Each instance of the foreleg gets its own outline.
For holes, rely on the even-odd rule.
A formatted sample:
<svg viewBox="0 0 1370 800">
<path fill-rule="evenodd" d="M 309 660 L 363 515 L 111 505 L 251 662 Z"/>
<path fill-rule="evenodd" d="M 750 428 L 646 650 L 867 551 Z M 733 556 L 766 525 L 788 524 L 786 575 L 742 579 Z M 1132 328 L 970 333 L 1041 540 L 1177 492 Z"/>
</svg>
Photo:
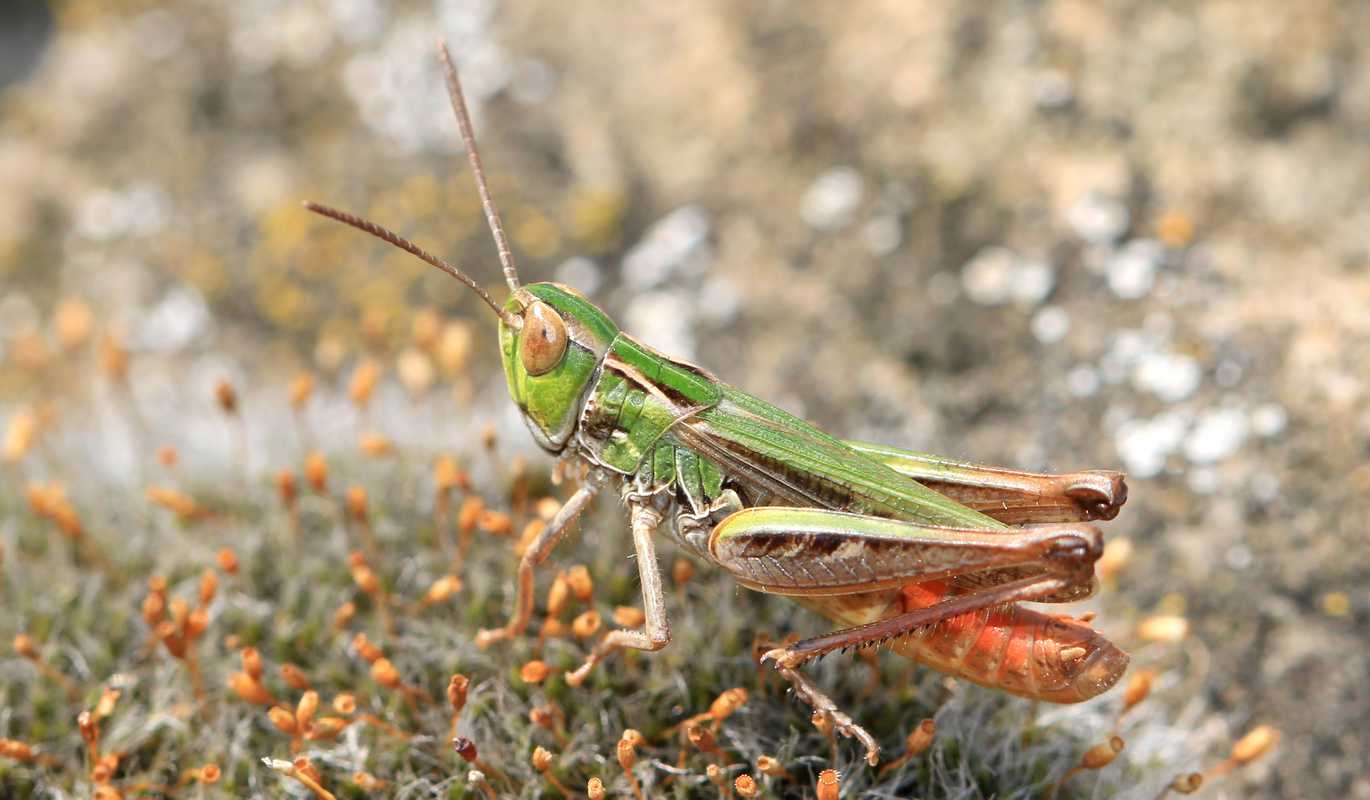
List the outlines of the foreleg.
<svg viewBox="0 0 1370 800">
<path fill-rule="evenodd" d="M 516 637 L 525 630 L 532 616 L 534 605 L 534 570 L 545 561 L 598 491 L 601 484 L 593 481 L 582 486 L 566 502 L 543 531 L 525 550 L 520 560 L 517 577 L 518 591 L 514 615 L 503 628 L 479 630 L 475 639 L 476 645 L 482 649 L 495 642 Z"/>
</svg>

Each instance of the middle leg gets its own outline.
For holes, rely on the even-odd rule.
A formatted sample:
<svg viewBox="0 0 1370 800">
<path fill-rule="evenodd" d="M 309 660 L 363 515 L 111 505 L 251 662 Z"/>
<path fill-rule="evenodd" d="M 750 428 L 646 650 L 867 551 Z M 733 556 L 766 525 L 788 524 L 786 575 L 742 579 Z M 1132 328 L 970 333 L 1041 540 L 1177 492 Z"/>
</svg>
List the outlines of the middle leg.
<svg viewBox="0 0 1370 800">
<path fill-rule="evenodd" d="M 663 586 L 652 537 L 663 516 L 659 511 L 639 503 L 630 505 L 630 521 L 642 590 L 645 617 L 644 630 L 617 629 L 608 633 L 595 647 L 582 665 L 566 675 L 567 684 L 578 686 L 588 677 L 594 666 L 616 650 L 624 648 L 651 651 L 661 650 L 672 640 L 666 613 Z"/>
</svg>

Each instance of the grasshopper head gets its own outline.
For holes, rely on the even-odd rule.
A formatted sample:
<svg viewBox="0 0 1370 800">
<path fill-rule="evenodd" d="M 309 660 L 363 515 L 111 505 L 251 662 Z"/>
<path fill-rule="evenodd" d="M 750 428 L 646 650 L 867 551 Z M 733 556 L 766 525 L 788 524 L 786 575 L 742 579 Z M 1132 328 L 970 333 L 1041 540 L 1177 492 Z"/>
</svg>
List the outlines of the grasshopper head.
<svg viewBox="0 0 1370 800">
<path fill-rule="evenodd" d="M 482 286 L 453 264 L 431 254 L 414 243 L 377 224 L 347 212 L 313 203 L 304 203 L 309 210 L 364 231 L 402 249 L 460 281 L 478 295 L 498 317 L 502 359 L 511 396 L 518 405 L 533 436 L 542 447 L 555 453 L 563 449 L 574 431 L 582 405 L 600 363 L 618 330 L 605 314 L 572 288 L 549 282 L 521 286 L 500 218 L 489 192 L 457 72 L 444 43 L 438 47 L 449 95 L 489 225 L 496 243 L 510 297 L 501 307 Z"/>
<path fill-rule="evenodd" d="M 562 450 L 573 433 L 588 390 L 600 363 L 618 329 L 602 311 L 573 289 L 556 283 L 536 283 L 520 287 L 505 303 L 499 327 L 502 360 L 510 394 L 522 413 L 531 433 L 540 446 L 554 453 Z"/>
</svg>

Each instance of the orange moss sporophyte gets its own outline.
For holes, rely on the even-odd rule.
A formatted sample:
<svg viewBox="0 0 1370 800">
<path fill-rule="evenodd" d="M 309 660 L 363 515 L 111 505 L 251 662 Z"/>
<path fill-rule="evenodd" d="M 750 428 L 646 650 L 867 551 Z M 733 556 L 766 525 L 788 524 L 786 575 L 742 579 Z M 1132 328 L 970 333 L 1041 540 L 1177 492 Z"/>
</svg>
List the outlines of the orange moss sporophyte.
<svg viewBox="0 0 1370 800">
<path fill-rule="evenodd" d="M 549 668 L 542 660 L 530 660 L 522 665 L 520 669 L 520 678 L 524 683 L 535 684 L 545 681 L 550 674 Z"/>
<path fill-rule="evenodd" d="M 375 555 L 378 551 L 369 513 L 368 495 L 364 487 L 355 485 L 348 488 L 345 494 L 345 506 L 348 518 L 356 527 L 359 532 L 362 546 L 368 555 Z M 355 578 L 355 563 L 360 554 L 354 552 L 349 558 L 349 563 L 353 565 Z M 372 594 L 371 590 L 366 593 Z"/>
<path fill-rule="evenodd" d="M 33 327 L 16 333 L 8 344 L 8 358 L 16 365 L 36 378 L 41 378 L 43 374 L 53 362 L 54 356 L 43 333 Z"/>
<path fill-rule="evenodd" d="M 1203 774 L 1198 772 L 1181 773 L 1175 777 L 1170 784 L 1166 787 L 1165 792 L 1174 792 L 1178 794 L 1187 795 L 1195 793 L 1203 786 L 1204 780 Z"/>
<path fill-rule="evenodd" d="M 483 798 L 487 800 L 496 800 L 497 796 L 492 788 L 487 781 L 485 775 L 481 770 L 473 769 L 468 772 L 468 782 L 477 788 Z"/>
<path fill-rule="evenodd" d="M 689 559 L 683 558 L 678 558 L 673 562 L 672 575 L 672 580 L 679 593 L 683 593 L 687 585 L 693 577 L 695 573 L 695 569 L 693 564 Z"/>
<path fill-rule="evenodd" d="M 297 691 L 308 691 L 311 687 L 309 680 L 301 668 L 294 664 L 290 663 L 283 663 L 280 667 L 281 675 L 286 684 Z"/>
<path fill-rule="evenodd" d="M 53 317 L 54 332 L 61 347 L 70 353 L 81 348 L 88 342 L 94 327 L 94 314 L 90 306 L 84 299 L 77 297 L 66 297 L 57 304 Z"/>
<path fill-rule="evenodd" d="M 163 445 L 158 447 L 155 453 L 155 459 L 160 466 L 167 470 L 174 470 L 179 464 L 180 458 L 178 450 L 174 447 L 169 445 Z"/>
<path fill-rule="evenodd" d="M 33 446 L 38 437 L 39 428 L 36 416 L 30 411 L 23 409 L 15 413 L 11 418 L 7 429 L 3 447 L 3 459 L 6 463 L 15 464 L 24 458 Z"/>
<path fill-rule="evenodd" d="M 361 524 L 366 524 L 368 517 L 368 496 L 364 487 L 354 485 L 348 488 L 345 494 L 345 503 L 349 516 L 352 520 Z"/>
<path fill-rule="evenodd" d="M 616 759 L 623 770 L 636 800 L 643 800 L 642 790 L 633 769 L 638 760 L 637 749 L 645 744 L 645 738 L 638 730 L 631 729 L 625 729 L 616 746 Z"/>
<path fill-rule="evenodd" d="M 231 548 L 221 548 L 216 555 L 216 562 L 220 570 L 226 574 L 232 576 L 237 575 L 239 567 L 239 562 L 236 554 Z"/>
<path fill-rule="evenodd" d="M 469 491 L 471 487 L 469 474 L 460 469 L 455 459 L 447 455 L 442 455 L 434 462 L 433 475 L 435 486 L 439 491 L 448 492 L 455 490 Z"/>
<path fill-rule="evenodd" d="M 358 442 L 358 448 L 362 455 L 375 459 L 384 458 L 394 455 L 396 451 L 395 445 L 389 438 L 382 434 L 374 431 L 368 431 L 361 436 Z"/>
<path fill-rule="evenodd" d="M 327 461 L 321 452 L 314 450 L 307 454 L 304 467 L 304 475 L 307 482 L 314 492 L 320 494 L 326 493 L 329 471 Z"/>
<path fill-rule="evenodd" d="M 1185 617 L 1177 615 L 1155 615 L 1145 619 L 1138 625 L 1137 636 L 1145 641 L 1169 644 L 1175 644 L 1185 639 L 1189 631 L 1189 622 Z"/>
<path fill-rule="evenodd" d="M 548 590 L 546 602 L 548 617 L 559 617 L 567 608 L 571 594 L 569 583 L 564 572 L 558 572 Z"/>
<path fill-rule="evenodd" d="M 553 766 L 555 757 L 548 749 L 536 745 L 531 755 L 530 759 L 534 769 L 564 797 L 568 800 L 573 797 L 572 793 L 556 776 L 553 772 Z"/>
<path fill-rule="evenodd" d="M 1064 774 L 1056 784 L 1053 790 L 1053 795 L 1067 782 L 1076 775 L 1086 771 L 1102 769 L 1112 763 L 1123 750 L 1125 746 L 1124 740 L 1119 735 L 1112 735 L 1105 741 L 1095 745 L 1085 752 L 1075 766 Z"/>
<path fill-rule="evenodd" d="M 437 343 L 435 357 L 444 375 L 450 378 L 456 377 L 464 374 L 469 363 L 472 350 L 474 337 L 469 323 L 463 320 L 454 320 L 446 322 L 442 328 L 441 337 Z"/>
<path fill-rule="evenodd" d="M 386 658 L 380 658 L 371 664 L 371 677 L 378 683 L 389 688 L 399 690 L 404 688 L 398 671 L 390 660 Z"/>
<path fill-rule="evenodd" d="M 12 640 L 13 648 L 18 655 L 33 664 L 36 669 L 45 677 L 60 685 L 69 697 L 74 699 L 80 696 L 81 690 L 80 685 L 43 657 L 37 644 L 28 634 L 19 633 Z"/>
<path fill-rule="evenodd" d="M 90 710 L 84 710 L 77 715 L 77 724 L 81 737 L 89 749 L 89 755 L 92 762 L 98 760 L 98 742 L 99 736 L 98 725 L 93 714 Z"/>
<path fill-rule="evenodd" d="M 602 619 L 598 612 L 592 609 L 584 612 L 576 617 L 572 622 L 571 629 L 574 636 L 580 639 L 588 639 L 596 635 L 602 629 Z"/>
<path fill-rule="evenodd" d="M 425 307 L 416 311 L 411 322 L 410 335 L 410 340 L 415 347 L 426 353 L 432 353 L 436 348 L 442 334 L 443 322 L 441 314 L 435 309 L 431 307 Z"/>
<path fill-rule="evenodd" d="M 460 489 L 465 491 L 470 489 L 469 477 L 459 469 L 456 460 L 446 454 L 436 460 L 433 467 L 435 543 L 439 548 L 454 554 L 459 543 L 452 540 L 449 528 L 449 521 L 451 514 L 451 498 L 453 491 Z"/>
<path fill-rule="evenodd" d="M 315 387 L 314 377 L 309 373 L 300 371 L 291 380 L 288 391 L 289 402 L 292 408 L 297 414 L 305 409 L 314 393 Z"/>
<path fill-rule="evenodd" d="M 461 578 L 455 575 L 449 574 L 440 577 L 430 585 L 421 601 L 416 606 L 420 609 L 447 602 L 462 590 L 463 584 Z"/>
<path fill-rule="evenodd" d="M 349 600 L 339 606 L 334 612 L 332 618 L 332 628 L 335 633 L 344 630 L 357 613 L 357 605 Z"/>
<path fill-rule="evenodd" d="M 437 377 L 435 368 L 428 354 L 417 348 L 405 348 L 396 358 L 395 368 L 401 384 L 412 399 L 418 400 L 431 389 Z"/>
<path fill-rule="evenodd" d="M 1276 745 L 1280 738 L 1280 732 L 1271 725 L 1259 725 L 1246 734 L 1233 745 L 1230 757 L 1233 762 L 1238 765 L 1245 765 L 1262 757 Z"/>
<path fill-rule="evenodd" d="M 211 763 L 207 763 L 195 770 L 190 771 L 194 780 L 205 785 L 211 785 L 217 783 L 220 779 L 222 775 L 221 769 L 217 764 Z"/>
<path fill-rule="evenodd" d="M 17 740 L 0 738 L 0 757 L 8 758 L 16 761 L 27 762 L 37 761 L 38 753 L 30 744 Z"/>
<path fill-rule="evenodd" d="M 412 706 L 419 702 L 428 702 L 432 699 L 427 692 L 420 687 L 409 685 L 404 682 L 398 669 L 390 659 L 382 657 L 371 663 L 370 674 L 372 679 L 377 683 L 385 687 L 401 693 Z"/>
<path fill-rule="evenodd" d="M 457 527 L 460 535 L 459 546 L 459 558 L 464 561 L 470 549 L 472 536 L 484 511 L 484 502 L 479 496 L 471 495 L 464 499 L 457 512 Z"/>
<path fill-rule="evenodd" d="M 545 523 L 550 521 L 554 518 L 561 507 L 561 502 L 553 497 L 541 497 L 534 505 L 534 511 L 538 518 Z"/>
<path fill-rule="evenodd" d="M 1131 540 L 1126 538 L 1118 538 L 1107 541 L 1102 555 L 1095 564 L 1095 572 L 1101 582 L 1113 583 L 1130 561 L 1133 551 L 1133 545 Z"/>
<path fill-rule="evenodd" d="M 710 782 L 714 784 L 719 793 L 720 797 L 731 797 L 732 794 L 725 770 L 716 763 L 709 763 L 706 767 L 705 772 L 706 776 Z"/>
<path fill-rule="evenodd" d="M 497 536 L 508 535 L 512 530 L 512 521 L 510 516 L 503 512 L 488 509 L 482 511 L 477 521 L 477 526 L 486 533 Z"/>
<path fill-rule="evenodd" d="M 758 772 L 771 778 L 786 780 L 792 780 L 793 777 L 789 771 L 785 769 L 778 759 L 767 755 L 761 755 L 756 760 L 756 767 Z"/>
<path fill-rule="evenodd" d="M 715 737 L 711 731 L 695 724 L 686 727 L 685 731 L 688 741 L 700 752 L 715 759 L 726 760 L 727 756 L 718 745 Z"/>
<path fill-rule="evenodd" d="M 550 732 L 556 740 L 559 747 L 565 747 L 568 742 L 564 727 L 565 717 L 560 708 L 550 702 L 548 706 L 531 708 L 527 717 L 531 723 Z"/>
<path fill-rule="evenodd" d="M 493 792 L 485 782 L 487 775 L 506 785 L 512 786 L 513 782 L 504 772 L 480 759 L 475 742 L 466 737 L 455 737 L 451 743 L 453 750 L 457 755 L 474 768 L 471 772 L 472 776 L 478 775 L 480 784 L 486 785 L 487 795 L 491 797 L 495 796 Z"/>
<path fill-rule="evenodd" d="M 211 569 L 205 568 L 202 573 L 198 597 L 201 606 L 208 606 L 213 600 L 217 592 L 218 586 L 218 575 Z"/>
<path fill-rule="evenodd" d="M 1252 729 L 1234 743 L 1226 759 L 1205 772 L 1204 777 L 1205 781 L 1224 776 L 1236 769 L 1260 759 L 1277 745 L 1281 737 L 1279 730 L 1267 724 L 1261 724 Z"/>
<path fill-rule="evenodd" d="M 231 382 L 222 378 L 215 383 L 214 390 L 215 399 L 221 411 L 227 415 L 234 416 L 238 414 L 239 401 L 237 391 Z"/>
<path fill-rule="evenodd" d="M 276 472 L 275 481 L 277 491 L 283 505 L 293 511 L 298 497 L 298 486 L 296 476 L 292 470 L 284 468 Z"/>
<path fill-rule="evenodd" d="M 841 780 L 839 772 L 830 768 L 820 773 L 816 785 L 816 792 L 817 800 L 838 800 L 840 794 Z"/>
<path fill-rule="evenodd" d="M 352 640 L 352 647 L 363 660 L 371 664 L 373 664 L 385 656 L 380 647 L 372 643 L 364 633 L 358 633 Z"/>
<path fill-rule="evenodd" d="M 336 796 L 327 790 L 322 784 L 320 775 L 309 759 L 301 757 L 291 761 L 268 758 L 261 759 L 268 767 L 279 773 L 296 781 L 310 791 L 317 800 L 336 800 Z"/>
<path fill-rule="evenodd" d="M 73 541 L 83 540 L 85 531 L 84 527 L 75 509 L 66 498 L 64 489 L 59 483 L 53 482 L 47 484 L 31 483 L 26 486 L 25 493 L 27 502 L 36 515 L 51 522 L 64 537 Z"/>
<path fill-rule="evenodd" d="M 747 702 L 749 696 L 747 690 L 741 687 L 734 687 L 721 693 L 712 701 L 708 710 L 691 716 L 667 729 L 667 733 L 680 729 L 688 729 L 706 720 L 711 721 L 710 730 L 716 733 L 724 720 L 731 716 Z M 621 607 L 635 613 L 625 616 L 624 620 L 618 623 L 624 627 L 637 627 L 632 622 L 643 617 L 642 612 L 636 609 Z"/>
<path fill-rule="evenodd" d="M 606 790 L 602 780 L 598 777 L 590 777 L 587 782 L 587 795 L 590 800 L 603 800 L 606 796 Z"/>
<path fill-rule="evenodd" d="M 521 557 L 527 549 L 543 532 L 546 528 L 546 523 L 539 519 L 532 519 L 526 523 L 516 542 L 514 550 L 514 554 Z"/>
<path fill-rule="evenodd" d="M 349 382 L 348 394 L 355 406 L 361 411 L 365 411 L 369 405 L 373 394 L 379 382 L 381 374 L 381 365 L 373 359 L 364 359 L 354 371 Z"/>
<path fill-rule="evenodd" d="M 814 710 L 811 714 L 810 723 L 828 740 L 832 754 L 832 760 L 837 761 L 837 745 L 835 728 L 835 724 L 831 716 L 823 713 L 818 710 Z"/>
<path fill-rule="evenodd" d="M 354 551 L 348 555 L 349 570 L 354 583 L 375 604 L 385 630 L 393 632 L 394 624 L 389 608 L 389 597 L 377 573 L 370 567 L 364 554 L 360 551 Z M 361 516 L 365 520 L 365 498 L 363 494 L 359 505 L 352 508 L 358 509 Z M 374 544 L 367 535 L 368 549 L 375 553 Z M 363 524 L 363 529 L 369 531 L 369 524 Z"/>
<path fill-rule="evenodd" d="M 369 792 L 376 792 L 384 790 L 390 786 L 389 782 L 379 779 L 364 771 L 356 771 L 351 777 L 351 782 L 363 790 Z"/>
<path fill-rule="evenodd" d="M 641 609 L 631 606 L 618 606 L 613 610 L 612 617 L 616 625 L 623 628 L 640 628 L 645 622 L 645 614 Z"/>
<path fill-rule="evenodd" d="M 486 422 L 482 427 L 480 431 L 480 437 L 481 443 L 484 449 L 489 452 L 495 451 L 498 445 L 498 434 L 497 429 L 493 423 Z"/>
<path fill-rule="evenodd" d="M 243 649 L 240 655 L 242 663 L 242 671 L 231 674 L 228 679 L 228 687 L 243 700 L 251 704 L 270 706 L 277 702 L 274 696 L 261 681 L 263 670 L 260 654 L 255 647 L 248 647 Z"/>
<path fill-rule="evenodd" d="M 466 705 L 470 682 L 464 674 L 456 673 L 451 676 L 445 693 L 451 712 L 449 731 L 449 738 L 455 739 L 462 712 Z"/>
<path fill-rule="evenodd" d="M 571 567 L 566 574 L 566 582 L 572 594 L 580 603 L 585 604 L 592 602 L 594 586 L 593 580 L 588 569 L 585 565 L 578 564 Z"/>
<path fill-rule="evenodd" d="M 120 335 L 112 332 L 106 334 L 102 339 L 100 345 L 99 360 L 102 371 L 109 380 L 117 384 L 126 383 L 129 371 L 130 355 Z"/>
<path fill-rule="evenodd" d="M 936 723 L 931 717 L 921 721 L 905 738 L 905 750 L 900 756 L 881 766 L 879 774 L 883 775 L 901 767 L 910 760 L 920 755 L 928 749 L 934 741 L 936 733 Z"/>
<path fill-rule="evenodd" d="M 170 487 L 154 484 L 147 486 L 146 495 L 150 501 L 172 512 L 183 522 L 189 522 L 206 515 L 206 511 L 188 494 L 180 490 Z"/>
<path fill-rule="evenodd" d="M 1123 704 L 1115 723 L 1115 728 L 1130 711 L 1143 702 L 1150 695 L 1156 674 L 1154 670 L 1148 669 L 1142 669 L 1134 672 L 1127 683 L 1123 697 Z"/>
</svg>

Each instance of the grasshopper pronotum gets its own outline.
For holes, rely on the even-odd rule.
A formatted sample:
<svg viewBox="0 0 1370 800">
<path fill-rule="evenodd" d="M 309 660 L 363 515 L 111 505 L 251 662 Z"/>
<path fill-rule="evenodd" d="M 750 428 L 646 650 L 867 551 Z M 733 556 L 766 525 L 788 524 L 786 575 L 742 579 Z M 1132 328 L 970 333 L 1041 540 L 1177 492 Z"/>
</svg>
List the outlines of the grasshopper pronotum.
<svg viewBox="0 0 1370 800">
<path fill-rule="evenodd" d="M 748 588 L 791 597 L 844 628 L 763 654 L 803 698 L 845 735 L 861 741 L 873 765 L 879 749 L 872 737 L 797 670 L 805 662 L 838 649 L 880 644 L 946 673 L 1011 693 L 1060 703 L 1081 702 L 1110 688 L 1126 669 L 1128 656 L 1084 622 L 1019 606 L 1020 601 L 1063 602 L 1085 598 L 1096 588 L 1092 567 L 1102 552 L 1102 535 L 1088 520 L 1113 518 L 1127 497 L 1122 474 L 1106 470 L 1047 475 L 978 466 L 878 445 L 837 440 L 797 417 L 723 383 L 702 369 L 656 352 L 620 330 L 602 311 L 572 288 L 551 282 L 521 285 L 497 210 L 488 190 L 456 69 L 443 45 L 439 48 L 449 94 L 511 296 L 500 306 L 464 272 L 380 226 L 341 211 L 309 203 L 310 210 L 361 229 L 409 252 L 466 284 L 495 312 L 508 389 L 539 446 L 584 469 L 585 480 L 520 558 L 515 612 L 505 627 L 478 632 L 480 647 L 522 634 L 533 614 L 533 575 L 598 491 L 615 485 L 628 509 L 645 610 L 643 630 L 612 630 L 566 680 L 578 686 L 596 665 L 617 649 L 660 650 L 672 641 L 653 538 L 664 521 L 684 550 L 727 571 Z"/>
</svg>

